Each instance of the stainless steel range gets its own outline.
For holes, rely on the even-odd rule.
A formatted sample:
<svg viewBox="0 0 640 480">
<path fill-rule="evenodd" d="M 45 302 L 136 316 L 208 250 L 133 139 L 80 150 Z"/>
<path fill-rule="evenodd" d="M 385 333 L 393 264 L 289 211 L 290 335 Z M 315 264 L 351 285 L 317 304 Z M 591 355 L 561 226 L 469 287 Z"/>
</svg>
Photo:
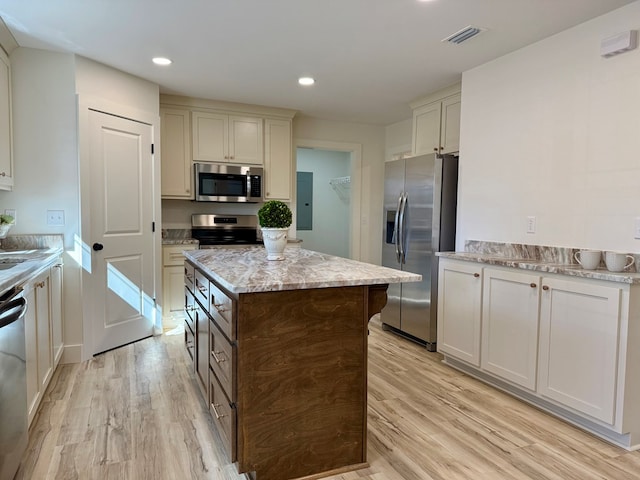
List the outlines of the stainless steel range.
<svg viewBox="0 0 640 480">
<path fill-rule="evenodd" d="M 210 248 L 222 245 L 253 245 L 262 244 L 262 240 L 258 226 L 257 215 L 229 215 L 207 214 L 192 214 L 192 237 L 198 240 L 201 248 Z"/>
</svg>

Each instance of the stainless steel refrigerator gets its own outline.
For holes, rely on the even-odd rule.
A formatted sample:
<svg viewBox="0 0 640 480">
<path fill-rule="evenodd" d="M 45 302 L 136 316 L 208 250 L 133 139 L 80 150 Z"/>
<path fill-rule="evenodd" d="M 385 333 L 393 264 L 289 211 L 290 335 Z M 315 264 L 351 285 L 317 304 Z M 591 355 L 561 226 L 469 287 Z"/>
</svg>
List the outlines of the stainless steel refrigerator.
<svg viewBox="0 0 640 480">
<path fill-rule="evenodd" d="M 380 314 L 384 328 L 406 336 L 425 345 L 429 351 L 435 351 L 436 345 L 437 286 L 438 262 L 435 251 L 453 251 L 455 247 L 455 236 L 458 166 L 458 158 L 454 156 L 430 154 L 385 163 L 385 170 L 382 265 L 423 275 L 423 281 L 389 285 L 387 304 Z"/>
</svg>

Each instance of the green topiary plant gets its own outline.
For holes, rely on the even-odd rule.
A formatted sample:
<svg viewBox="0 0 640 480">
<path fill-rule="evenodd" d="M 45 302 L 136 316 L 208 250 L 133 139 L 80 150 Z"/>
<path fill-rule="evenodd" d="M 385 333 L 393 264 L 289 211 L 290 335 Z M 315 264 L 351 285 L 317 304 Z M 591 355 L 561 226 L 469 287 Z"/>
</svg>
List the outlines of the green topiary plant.
<svg viewBox="0 0 640 480">
<path fill-rule="evenodd" d="M 266 228 L 288 228 L 292 222 L 292 213 L 289 207 L 283 202 L 276 200 L 272 200 L 265 202 L 258 212 L 258 217 L 260 226 Z"/>
</svg>

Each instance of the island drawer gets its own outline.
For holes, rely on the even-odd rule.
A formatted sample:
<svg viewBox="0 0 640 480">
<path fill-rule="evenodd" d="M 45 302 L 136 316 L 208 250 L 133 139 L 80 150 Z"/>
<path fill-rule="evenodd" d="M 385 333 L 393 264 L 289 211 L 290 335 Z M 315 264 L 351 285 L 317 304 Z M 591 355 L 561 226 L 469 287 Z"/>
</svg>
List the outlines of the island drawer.
<svg viewBox="0 0 640 480">
<path fill-rule="evenodd" d="M 236 353 L 235 346 L 230 343 L 217 326 L 215 322 L 210 321 L 210 366 L 228 397 L 235 402 L 234 374 L 234 370 L 236 359 Z"/>
<path fill-rule="evenodd" d="M 184 290 L 185 298 L 185 322 L 188 323 L 193 332 L 195 328 L 195 300 L 192 292 L 185 286 Z"/>
<path fill-rule="evenodd" d="M 195 267 L 191 264 L 185 261 L 184 266 L 184 276 L 185 286 L 193 292 L 194 290 L 195 271 Z"/>
<path fill-rule="evenodd" d="M 209 399 L 209 410 L 221 439 L 223 447 L 232 463 L 237 460 L 236 451 L 236 436 L 237 432 L 236 423 L 236 409 L 229 401 L 222 388 L 215 376 L 212 371 L 209 376 L 210 380 Z"/>
<path fill-rule="evenodd" d="M 210 297 L 209 312 L 222 332 L 231 340 L 236 340 L 235 307 L 235 301 L 227 295 L 212 282 L 210 284 Z"/>
<path fill-rule="evenodd" d="M 188 322 L 185 320 L 184 330 L 185 340 L 185 345 L 188 354 L 192 361 L 194 360 L 195 348 L 195 339 L 194 334 Z"/>
<path fill-rule="evenodd" d="M 208 278 L 199 270 L 195 268 L 195 279 L 194 286 L 195 288 L 194 293 L 196 298 L 201 304 L 207 310 L 207 301 L 209 297 L 209 289 L 210 283 Z"/>
</svg>

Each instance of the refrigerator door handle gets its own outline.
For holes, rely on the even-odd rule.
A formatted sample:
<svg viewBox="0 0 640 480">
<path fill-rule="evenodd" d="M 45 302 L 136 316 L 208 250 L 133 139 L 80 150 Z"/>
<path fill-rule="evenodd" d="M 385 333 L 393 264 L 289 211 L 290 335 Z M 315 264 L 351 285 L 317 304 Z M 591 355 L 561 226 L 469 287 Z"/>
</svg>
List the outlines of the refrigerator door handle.
<svg viewBox="0 0 640 480">
<path fill-rule="evenodd" d="M 399 247 L 399 219 L 402 202 L 403 194 L 401 193 L 398 198 L 398 204 L 395 215 L 393 235 L 393 240 L 395 248 L 396 258 L 398 263 L 401 263 L 401 253 Z"/>
<path fill-rule="evenodd" d="M 399 209 L 400 213 L 399 224 L 399 237 L 400 263 L 402 264 L 406 263 L 406 258 L 405 243 L 406 239 L 405 234 L 405 214 L 406 206 L 408 198 L 406 193 L 404 191 L 401 197 L 401 205 Z"/>
</svg>

